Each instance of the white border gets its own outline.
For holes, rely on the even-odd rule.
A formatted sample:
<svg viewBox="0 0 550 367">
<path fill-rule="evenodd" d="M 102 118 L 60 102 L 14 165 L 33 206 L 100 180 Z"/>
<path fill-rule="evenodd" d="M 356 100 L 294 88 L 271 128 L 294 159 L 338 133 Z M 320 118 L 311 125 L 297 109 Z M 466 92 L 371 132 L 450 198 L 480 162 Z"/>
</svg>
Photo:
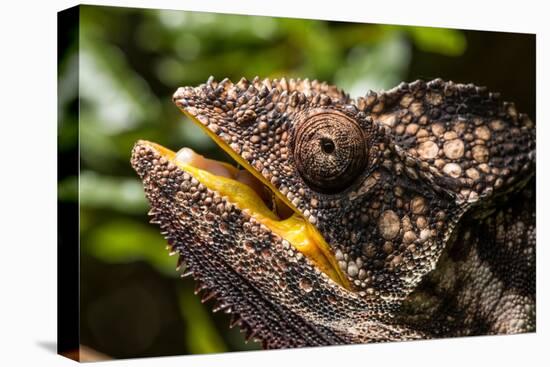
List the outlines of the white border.
<svg viewBox="0 0 550 367">
<path fill-rule="evenodd" d="M 0 25 L 1 74 L 0 83 L 1 98 L 0 191 L 1 195 L 0 300 L 0 366 L 25 365 L 34 366 L 67 365 L 74 363 L 55 354 L 44 345 L 54 345 L 56 337 L 56 52 L 56 11 L 75 5 L 75 1 L 30 1 L 17 0 L 3 3 Z M 108 362 L 104 365 L 130 366 L 221 365 L 227 366 L 300 365 L 365 366 L 412 365 L 433 366 L 495 365 L 538 365 L 548 341 L 548 295 L 542 291 L 548 286 L 548 259 L 548 231 L 544 226 L 548 221 L 548 151 L 550 144 L 543 144 L 550 137 L 547 107 L 549 99 L 548 91 L 544 86 L 548 85 L 548 14 L 543 1 L 479 1 L 463 0 L 450 2 L 409 0 L 396 2 L 371 0 L 307 1 L 208 1 L 202 0 L 121 1 L 93 1 L 94 4 L 173 9 L 339 20 L 537 33 L 537 59 L 538 189 L 537 310 L 538 325 L 536 334 L 501 337 L 481 337 L 446 340 L 262 352 L 234 353 L 219 355 L 140 359 Z"/>
</svg>

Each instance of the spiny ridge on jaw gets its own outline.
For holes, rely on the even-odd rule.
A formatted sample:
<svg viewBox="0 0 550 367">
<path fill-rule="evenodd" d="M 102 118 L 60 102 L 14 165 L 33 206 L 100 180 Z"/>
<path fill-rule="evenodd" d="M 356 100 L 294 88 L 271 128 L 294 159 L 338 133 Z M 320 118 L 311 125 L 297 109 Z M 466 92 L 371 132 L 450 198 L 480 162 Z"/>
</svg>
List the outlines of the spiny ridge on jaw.
<svg viewBox="0 0 550 367">
<path fill-rule="evenodd" d="M 288 242 L 269 237 L 267 230 L 215 194 L 211 193 L 206 196 L 206 189 L 201 189 L 199 183 L 192 183 L 191 175 L 183 173 L 180 178 L 174 176 L 179 170 L 169 171 L 167 177 L 163 176 L 169 162 L 161 163 L 158 158 L 156 165 L 148 170 L 143 180 L 146 194 L 153 208 L 151 213 L 160 224 L 161 231 L 166 238 L 174 237 L 172 249 L 177 249 L 185 258 L 186 268 L 182 267 L 182 271 L 189 271 L 194 279 L 199 279 L 208 289 L 220 291 L 220 295 L 231 305 L 223 309 L 239 313 L 242 317 L 251 322 L 252 327 L 258 330 L 257 334 L 262 340 L 267 341 L 269 347 L 298 346 L 306 340 L 313 345 L 327 343 L 327 338 L 337 338 L 330 331 L 327 336 L 317 336 L 317 327 L 311 328 L 297 315 L 289 311 L 280 313 L 275 320 L 272 315 L 268 320 L 264 320 L 265 308 L 271 308 L 273 299 L 265 296 L 255 283 L 241 284 L 243 275 L 239 270 L 232 272 L 233 263 L 227 264 L 224 255 L 218 248 L 213 254 L 209 248 L 221 246 L 205 230 L 208 226 L 206 222 L 197 221 L 197 216 L 202 216 L 209 223 L 213 222 L 204 213 L 202 205 L 208 199 L 212 199 L 210 218 L 219 216 L 212 228 L 218 241 L 232 226 L 223 222 L 234 223 L 237 228 L 246 223 L 257 238 L 267 242 L 261 243 L 278 252 L 284 252 L 284 258 L 289 260 L 289 264 L 301 263 L 307 271 L 316 269 L 304 260 L 304 256 L 298 256 L 298 251 L 293 249 Z M 143 142 L 134 149 L 134 158 L 140 157 L 134 166 L 148 167 L 149 162 L 159 157 L 152 154 L 153 146 Z M 233 236 L 228 236 L 230 249 L 236 247 L 251 254 L 250 243 L 236 243 L 232 241 Z M 315 273 L 320 284 L 325 284 L 329 280 L 328 275 Z M 196 189 L 192 192 L 198 196 L 195 200 L 181 192 L 191 188 Z M 256 257 L 266 258 L 265 252 L 255 244 Z M 226 209 L 218 212 L 218 200 Z M 285 335 L 296 336 L 295 341 L 286 339 Z M 166 184 L 160 184 L 161 179 L 167 179 Z M 231 215 L 222 216 L 229 213 L 227 207 L 231 207 Z M 201 222 L 195 226 L 192 221 Z M 236 219 L 241 216 L 242 222 Z M 337 287 L 337 293 L 342 291 Z"/>
<path fill-rule="evenodd" d="M 229 327 L 232 328 L 238 326 L 241 333 L 244 333 L 245 341 L 261 342 L 264 349 L 288 347 L 295 347 L 304 346 L 298 339 L 286 338 L 281 338 L 278 333 L 284 333 L 284 328 L 280 330 L 268 329 L 259 320 L 264 316 L 261 313 L 262 308 L 254 298 L 251 299 L 251 305 L 245 307 L 234 300 L 243 299 L 242 289 L 228 289 L 226 283 L 220 283 L 221 279 L 225 279 L 225 282 L 235 284 L 235 279 L 226 278 L 228 274 L 218 271 L 214 274 L 207 270 L 206 264 L 198 259 L 187 250 L 182 249 L 181 257 L 185 256 L 187 265 L 191 270 L 187 273 L 192 275 L 196 283 L 195 290 L 195 294 L 201 297 L 202 302 L 211 302 L 213 313 L 221 311 L 230 315 Z M 215 282 L 212 277 L 218 278 Z M 248 298 L 252 295 L 248 293 Z"/>
<path fill-rule="evenodd" d="M 248 342 L 252 340 L 255 342 L 262 342 L 264 349 L 268 347 L 266 340 L 262 340 L 259 338 L 254 338 L 258 330 L 245 321 L 240 315 L 240 314 L 233 309 L 229 300 L 222 296 L 218 290 L 213 290 L 204 283 L 198 275 L 195 279 L 195 288 L 194 295 L 201 295 L 201 303 L 205 303 L 209 301 L 213 301 L 214 305 L 212 309 L 213 314 L 223 310 L 226 313 L 230 315 L 229 327 L 232 328 L 238 325 L 240 332 L 245 334 L 245 341 Z M 191 271 L 187 274 L 193 274 Z"/>
<path fill-rule="evenodd" d="M 214 284 L 208 285 L 209 279 L 203 275 L 203 267 L 196 263 L 189 252 L 183 253 L 184 251 L 172 241 L 168 230 L 170 226 L 163 216 L 161 211 L 151 209 L 149 214 L 155 222 L 159 223 L 169 244 L 166 248 L 172 253 L 179 254 L 177 265 L 177 271 L 183 270 L 181 277 L 186 277 L 193 276 L 195 283 L 195 289 L 194 293 L 197 295 L 203 294 L 201 301 L 202 303 L 213 300 L 215 303 L 211 312 L 225 311 L 224 312 L 231 315 L 230 327 L 239 326 L 240 332 L 245 334 L 245 338 L 246 342 L 253 341 L 262 343 L 263 348 L 270 348 L 269 339 L 259 337 L 260 329 L 243 319 L 238 311 L 238 307 L 234 307 L 231 298 L 224 295 Z"/>
</svg>

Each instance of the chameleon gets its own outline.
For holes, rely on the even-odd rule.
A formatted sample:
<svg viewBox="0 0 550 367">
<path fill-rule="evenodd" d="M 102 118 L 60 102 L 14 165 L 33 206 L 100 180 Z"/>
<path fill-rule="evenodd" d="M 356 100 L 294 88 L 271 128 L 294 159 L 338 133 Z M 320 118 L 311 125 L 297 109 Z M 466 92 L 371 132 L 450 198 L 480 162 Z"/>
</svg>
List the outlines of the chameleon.
<svg viewBox="0 0 550 367">
<path fill-rule="evenodd" d="M 186 147 L 175 152 L 154 142 L 139 140 L 132 149 L 131 164 L 143 183 L 152 223 L 158 224 L 172 254 L 178 255 L 178 267 L 184 276 L 192 276 L 204 302 L 215 298 L 214 311 L 222 310 L 231 315 L 230 326 L 239 325 L 248 340 L 253 339 L 267 349 L 533 332 L 536 328 L 535 262 L 536 258 L 535 175 L 536 132 L 534 121 L 485 87 L 442 80 L 403 82 L 394 88 L 353 98 L 336 86 L 310 79 L 267 79 L 215 80 L 212 76 L 203 85 L 180 87 L 173 95 L 173 103 L 235 161 L 235 165 L 210 159 Z"/>
</svg>

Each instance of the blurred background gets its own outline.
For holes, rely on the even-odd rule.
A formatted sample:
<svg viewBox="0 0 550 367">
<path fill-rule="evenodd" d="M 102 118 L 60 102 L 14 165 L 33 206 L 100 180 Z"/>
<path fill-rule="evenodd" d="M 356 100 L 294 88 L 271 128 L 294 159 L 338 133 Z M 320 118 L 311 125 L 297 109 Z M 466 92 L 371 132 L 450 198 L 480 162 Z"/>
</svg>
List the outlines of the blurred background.
<svg viewBox="0 0 550 367">
<path fill-rule="evenodd" d="M 137 139 L 151 140 L 176 150 L 185 145 L 215 159 L 226 159 L 218 148 L 172 105 L 171 94 L 180 86 L 201 84 L 212 74 L 219 80 L 228 77 L 237 82 L 242 77 L 298 77 L 328 81 L 346 90 L 353 98 L 369 91 L 391 88 L 400 82 L 439 77 L 455 81 L 488 86 L 535 119 L 535 35 L 278 18 L 160 10 L 80 6 L 80 29 L 67 30 L 62 36 L 69 42 L 59 58 L 59 200 L 62 205 L 76 205 L 79 192 L 77 176 L 64 169 L 63 157 L 76 156 L 80 134 L 80 308 L 80 332 L 82 345 L 114 358 L 120 358 L 251 350 L 260 348 L 255 342 L 246 344 L 238 329 L 228 329 L 229 317 L 224 314 L 212 314 L 210 304 L 203 305 L 193 293 L 194 285 L 191 279 L 180 279 L 175 269 L 176 257 L 169 257 L 157 226 L 148 223 L 148 206 L 139 180 L 129 165 L 130 152 Z"/>
</svg>

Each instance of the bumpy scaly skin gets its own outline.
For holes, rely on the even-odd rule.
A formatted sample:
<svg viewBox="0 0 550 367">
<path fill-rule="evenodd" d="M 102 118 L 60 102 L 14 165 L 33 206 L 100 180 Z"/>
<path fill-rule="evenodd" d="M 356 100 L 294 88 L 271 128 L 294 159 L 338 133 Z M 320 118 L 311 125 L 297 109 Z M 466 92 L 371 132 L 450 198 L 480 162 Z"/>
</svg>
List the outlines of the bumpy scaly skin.
<svg viewBox="0 0 550 367">
<path fill-rule="evenodd" d="M 400 315 L 402 322 L 421 330 L 428 330 L 433 336 L 458 336 L 462 335 L 516 333 L 535 330 L 535 194 L 534 179 L 531 179 L 527 187 L 518 194 L 508 195 L 500 199 L 501 203 L 485 214 L 483 218 L 472 216 L 463 220 L 456 232 L 456 240 L 451 243 L 439 260 L 437 267 L 432 273 L 428 274 L 419 286 L 405 301 Z"/>
<path fill-rule="evenodd" d="M 235 315 L 240 325 L 268 348 L 411 339 L 446 336 L 533 331 L 535 326 L 535 211 L 534 207 L 535 127 L 528 117 L 517 112 L 513 104 L 500 102 L 499 97 L 483 88 L 440 81 L 404 83 L 387 92 L 372 93 L 354 100 L 335 87 L 309 80 L 242 80 L 235 84 L 227 80 L 217 82 L 212 79 L 197 88 L 182 87 L 173 95 L 175 104 L 221 139 L 282 193 L 322 233 L 353 288 L 350 292 L 336 284 L 293 247 L 243 211 L 161 157 L 153 147 L 139 142 L 133 150 L 132 164 L 143 181 L 154 221 L 159 223 L 172 248 L 185 261 L 202 288 L 210 290 L 206 297 L 216 296 L 225 310 Z M 338 144 L 343 143 L 339 131 L 351 136 L 349 146 L 326 155 L 306 140 L 327 137 Z M 353 162 L 337 179 L 327 183 L 322 177 L 337 171 L 341 162 Z"/>
</svg>

